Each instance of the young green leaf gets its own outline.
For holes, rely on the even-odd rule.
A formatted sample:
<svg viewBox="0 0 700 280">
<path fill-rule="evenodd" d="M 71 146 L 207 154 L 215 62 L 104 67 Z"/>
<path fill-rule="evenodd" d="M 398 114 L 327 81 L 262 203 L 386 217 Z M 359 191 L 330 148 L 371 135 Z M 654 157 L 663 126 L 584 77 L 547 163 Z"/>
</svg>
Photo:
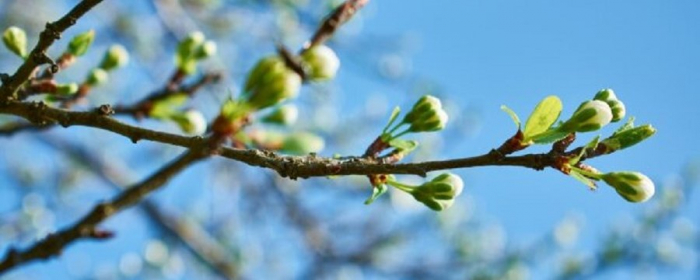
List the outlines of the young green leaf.
<svg viewBox="0 0 700 280">
<path fill-rule="evenodd" d="M 395 148 L 398 149 L 406 151 L 411 151 L 418 147 L 418 142 L 413 140 L 393 139 L 389 142 L 390 146 Z"/>
<path fill-rule="evenodd" d="M 507 105 L 503 105 L 500 107 L 502 111 L 503 111 L 509 115 L 515 124 L 518 129 L 520 129 L 521 125 L 520 119 L 514 111 L 506 106 Z"/>
<path fill-rule="evenodd" d="M 546 131 L 556 122 L 560 115 L 562 110 L 562 101 L 556 96 L 552 95 L 544 98 L 535 108 L 527 121 L 523 132 L 525 141 L 529 141 L 534 136 L 542 133 Z"/>
<path fill-rule="evenodd" d="M 586 177 L 585 176 L 574 169 L 572 169 L 569 174 L 571 177 L 579 181 L 590 188 L 592 190 L 598 189 L 594 181 Z"/>
<path fill-rule="evenodd" d="M 379 197 L 385 193 L 388 189 L 388 188 L 385 184 L 381 184 L 374 187 L 373 188 L 373 193 L 370 198 L 369 198 L 363 203 L 366 205 L 368 205 L 372 203 Z"/>
<path fill-rule="evenodd" d="M 382 133 L 386 133 L 387 131 L 395 121 L 400 113 L 400 107 L 398 106 L 396 106 L 393 110 L 390 117 L 389 121 L 385 128 L 383 129 Z"/>
</svg>

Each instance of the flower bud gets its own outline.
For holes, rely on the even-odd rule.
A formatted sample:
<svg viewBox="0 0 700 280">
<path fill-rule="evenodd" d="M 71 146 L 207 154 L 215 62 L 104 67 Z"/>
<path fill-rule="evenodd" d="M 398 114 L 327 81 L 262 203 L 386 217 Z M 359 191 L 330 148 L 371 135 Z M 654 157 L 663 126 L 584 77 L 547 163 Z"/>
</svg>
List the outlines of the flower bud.
<svg viewBox="0 0 700 280">
<path fill-rule="evenodd" d="M 598 91 L 594 97 L 594 100 L 598 100 L 606 102 L 612 100 L 618 100 L 618 99 L 616 95 L 612 89 L 603 89 L 599 91 Z"/>
<path fill-rule="evenodd" d="M 107 71 L 111 71 L 117 68 L 123 67 L 127 64 L 129 59 L 129 55 L 125 48 L 121 45 L 114 45 L 109 48 L 104 57 L 99 67 Z"/>
<path fill-rule="evenodd" d="M 595 95 L 594 100 L 602 101 L 607 103 L 611 109 L 613 117 L 612 118 L 612 122 L 616 122 L 624 118 L 626 113 L 626 109 L 624 104 L 619 100 L 612 89 L 602 89 Z"/>
<path fill-rule="evenodd" d="M 175 63 L 179 70 L 189 74 L 194 72 L 196 68 L 196 61 L 195 56 L 202 50 L 201 56 L 205 54 L 205 50 L 202 49 L 202 45 L 203 45 L 205 41 L 205 35 L 201 32 L 197 31 L 191 33 L 183 40 L 178 44 L 177 50 L 175 58 Z M 211 51 L 211 45 L 208 50 Z"/>
<path fill-rule="evenodd" d="M 104 70 L 101 68 L 95 68 L 89 72 L 88 76 L 86 80 L 86 83 L 91 86 L 95 86 L 103 84 L 107 82 L 109 78 L 109 74 Z"/>
<path fill-rule="evenodd" d="M 611 172 L 603 175 L 602 178 L 605 182 L 616 190 L 619 195 L 629 202 L 644 202 L 654 195 L 655 191 L 654 183 L 646 176 L 638 172 L 625 171 L 621 172 Z"/>
<path fill-rule="evenodd" d="M 290 125 L 296 122 L 298 115 L 298 110 L 296 106 L 291 104 L 286 104 L 288 105 L 283 105 L 278 108 L 270 114 L 263 119 L 264 122 L 283 125 Z"/>
<path fill-rule="evenodd" d="M 581 104 L 572 117 L 561 126 L 560 130 L 567 132 L 584 132 L 595 131 L 608 124 L 609 124 L 613 116 L 609 105 L 603 101 L 595 100 L 590 100 Z"/>
<path fill-rule="evenodd" d="M 23 58 L 27 57 L 27 52 L 26 48 L 27 42 L 26 34 L 24 30 L 15 26 L 13 26 L 6 29 L 3 35 L 3 41 L 5 45 L 10 51 Z"/>
<path fill-rule="evenodd" d="M 300 55 L 302 60 L 308 68 L 308 75 L 309 79 L 316 81 L 328 80 L 334 78 L 340 66 L 340 60 L 332 49 L 324 45 L 317 45 L 307 50 Z"/>
<path fill-rule="evenodd" d="M 172 116 L 172 120 L 175 121 L 182 130 L 184 132 L 191 135 L 201 135 L 205 133 L 207 126 L 207 122 L 202 113 L 196 110 L 189 110 L 184 113 L 177 115 Z"/>
<path fill-rule="evenodd" d="M 207 41 L 201 45 L 197 50 L 195 54 L 195 58 L 198 60 L 208 58 L 216 54 L 217 50 L 217 45 L 215 42 L 211 41 Z"/>
<path fill-rule="evenodd" d="M 423 95 L 414 105 L 412 109 L 404 118 L 402 122 L 410 125 L 409 131 L 414 132 L 426 132 L 442 130 L 445 126 L 448 120 L 448 117 L 446 113 L 442 108 L 440 100 L 433 96 L 429 95 Z"/>
<path fill-rule="evenodd" d="M 618 100 L 611 100 L 606 103 L 610 106 L 613 117 L 612 118 L 612 122 L 616 122 L 621 120 L 625 117 L 626 113 L 626 109 L 624 103 Z"/>
<path fill-rule="evenodd" d="M 86 32 L 79 34 L 72 38 L 68 46 L 67 52 L 77 57 L 84 55 L 87 51 L 91 45 L 94 39 L 95 34 L 94 29 Z"/>
<path fill-rule="evenodd" d="M 314 134 L 306 132 L 297 132 L 287 136 L 282 144 L 281 150 L 293 154 L 302 154 L 315 153 L 320 151 L 324 148 L 325 144 L 324 139 Z"/>
<path fill-rule="evenodd" d="M 460 177 L 451 173 L 443 173 L 430 181 L 414 189 L 411 192 L 415 199 L 435 211 L 440 211 L 449 208 L 453 203 L 455 198 L 460 195 L 463 189 L 463 182 Z"/>
<path fill-rule="evenodd" d="M 60 95 L 70 95 L 74 94 L 78 91 L 79 87 L 77 83 L 69 83 L 67 84 L 61 84 L 57 85 L 57 88 L 56 93 Z"/>
<path fill-rule="evenodd" d="M 606 146 L 606 153 L 611 153 L 615 151 L 624 149 L 632 146 L 637 144 L 650 137 L 656 133 L 656 129 L 651 126 L 650 124 L 640 126 L 624 130 L 620 132 L 614 134 L 608 138 L 604 139 L 600 144 Z"/>
<path fill-rule="evenodd" d="M 288 68 L 282 58 L 278 56 L 273 56 L 260 60 L 250 73 L 247 79 L 243 95 L 244 100 L 254 109 L 260 109 L 272 106 L 278 104 L 286 99 L 295 97 L 300 90 L 302 81 L 300 76 L 292 70 Z"/>
</svg>

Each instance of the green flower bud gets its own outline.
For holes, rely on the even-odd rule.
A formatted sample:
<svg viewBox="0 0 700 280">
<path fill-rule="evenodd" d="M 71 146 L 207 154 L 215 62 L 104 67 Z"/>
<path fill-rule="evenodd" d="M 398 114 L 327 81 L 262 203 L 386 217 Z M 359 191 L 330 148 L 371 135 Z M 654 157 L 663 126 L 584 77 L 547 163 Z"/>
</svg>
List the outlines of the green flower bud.
<svg viewBox="0 0 700 280">
<path fill-rule="evenodd" d="M 302 53 L 301 58 L 302 60 L 308 68 L 308 73 L 309 79 L 316 81 L 328 80 L 334 78 L 340 66 L 340 60 L 332 49 L 324 45 L 319 45 L 311 48 Z"/>
<path fill-rule="evenodd" d="M 606 102 L 612 100 L 618 100 L 618 99 L 616 95 L 612 89 L 603 89 L 599 91 L 598 91 L 594 97 L 594 100 L 598 100 Z"/>
<path fill-rule="evenodd" d="M 111 71 L 118 68 L 125 66 L 128 62 L 129 59 L 129 55 L 125 48 L 121 45 L 112 45 L 105 54 L 101 63 L 99 67 L 107 71 Z"/>
<path fill-rule="evenodd" d="M 67 52 L 77 57 L 84 55 L 87 51 L 91 45 L 94 40 L 95 34 L 94 29 L 86 32 L 79 34 L 72 38 L 68 46 Z"/>
<path fill-rule="evenodd" d="M 448 116 L 442 107 L 440 100 L 433 96 L 429 95 L 423 95 L 414 105 L 411 111 L 403 119 L 402 123 L 410 124 L 409 132 L 426 132 L 442 130 L 445 126 L 448 120 Z"/>
<path fill-rule="evenodd" d="M 89 72 L 88 76 L 86 80 L 86 83 L 91 86 L 95 86 L 100 85 L 106 83 L 109 79 L 109 74 L 104 70 L 100 68 L 95 68 Z"/>
<path fill-rule="evenodd" d="M 463 182 L 460 177 L 451 173 L 443 173 L 430 181 L 412 190 L 411 193 L 415 199 L 435 211 L 441 211 L 450 207 L 454 203 L 454 199 L 461 194 L 463 187 Z"/>
<path fill-rule="evenodd" d="M 626 113 L 626 109 L 624 103 L 618 100 L 611 100 L 606 103 L 610 106 L 613 117 L 612 118 L 612 122 L 616 122 L 621 120 L 625 117 Z"/>
<path fill-rule="evenodd" d="M 172 120 L 175 121 L 182 130 L 184 132 L 191 135 L 201 135 L 205 133 L 207 126 L 207 122 L 202 113 L 196 110 L 189 110 L 184 113 L 172 116 Z"/>
<path fill-rule="evenodd" d="M 207 41 L 201 45 L 197 50 L 195 54 L 195 58 L 198 60 L 208 58 L 216 54 L 217 50 L 217 45 L 215 42 L 211 41 Z"/>
<path fill-rule="evenodd" d="M 300 76 L 292 70 L 288 68 L 282 58 L 275 56 L 261 59 L 250 73 L 247 79 L 243 95 L 243 99 L 254 109 L 260 109 L 272 106 L 278 104 L 286 99 L 296 97 L 301 87 L 302 80 Z"/>
<path fill-rule="evenodd" d="M 283 105 L 278 108 L 270 114 L 263 119 L 264 122 L 283 125 L 290 125 L 296 122 L 298 115 L 298 110 L 296 106 L 292 104 L 286 104 L 288 105 Z"/>
<path fill-rule="evenodd" d="M 15 26 L 13 26 L 6 29 L 3 35 L 3 41 L 5 45 L 10 51 L 23 58 L 26 58 L 27 54 L 27 48 L 26 50 L 27 43 L 27 39 L 26 34 L 24 30 Z"/>
<path fill-rule="evenodd" d="M 582 103 L 570 119 L 565 122 L 559 129 L 566 132 L 588 132 L 597 130 L 611 122 L 613 116 L 609 105 L 603 101 L 595 100 L 590 100 Z"/>
<path fill-rule="evenodd" d="M 78 91 L 79 87 L 77 83 L 69 83 L 67 84 L 61 84 L 57 85 L 57 88 L 56 93 L 60 95 L 70 95 L 74 94 Z"/>
<path fill-rule="evenodd" d="M 619 195 L 629 202 L 644 202 L 653 196 L 655 192 L 655 187 L 653 182 L 646 176 L 638 172 L 624 171 L 622 172 L 611 172 L 603 175 L 602 178 L 605 182 L 616 190 Z"/>
<path fill-rule="evenodd" d="M 281 150 L 293 154 L 302 154 L 315 153 L 320 151 L 324 148 L 325 144 L 324 139 L 314 134 L 306 132 L 297 132 L 287 136 L 282 144 Z"/>
<path fill-rule="evenodd" d="M 626 113 L 626 109 L 624 104 L 619 100 L 612 89 L 602 89 L 595 95 L 594 100 L 599 100 L 607 103 L 611 109 L 613 117 L 611 122 L 616 122 L 624 118 Z"/>
<path fill-rule="evenodd" d="M 175 58 L 175 63 L 178 68 L 182 71 L 189 74 L 194 72 L 196 69 L 196 61 L 195 57 L 200 51 L 205 41 L 205 35 L 201 32 L 197 31 L 191 33 L 183 40 L 178 44 L 177 50 Z M 206 50 L 202 50 L 200 55 L 204 55 Z M 210 50 L 211 52 L 211 45 Z"/>
<path fill-rule="evenodd" d="M 615 151 L 624 149 L 632 146 L 637 144 L 650 137 L 656 133 L 656 129 L 651 126 L 650 124 L 640 126 L 624 130 L 620 132 L 614 134 L 608 138 L 604 139 L 600 144 L 606 146 L 606 153 L 611 153 Z"/>
</svg>

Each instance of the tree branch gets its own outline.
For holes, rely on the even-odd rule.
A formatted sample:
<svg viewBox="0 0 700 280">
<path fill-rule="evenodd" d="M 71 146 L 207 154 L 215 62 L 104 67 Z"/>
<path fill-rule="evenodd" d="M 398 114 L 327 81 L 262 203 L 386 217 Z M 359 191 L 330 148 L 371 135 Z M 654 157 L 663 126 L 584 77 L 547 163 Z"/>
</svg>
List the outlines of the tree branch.
<svg viewBox="0 0 700 280">
<path fill-rule="evenodd" d="M 557 158 L 555 154 L 531 154 L 519 156 L 504 156 L 497 152 L 491 152 L 480 156 L 440 161 L 433 161 L 417 163 L 391 164 L 384 163 L 378 159 L 355 157 L 339 159 L 320 157 L 314 155 L 304 156 L 291 156 L 279 155 L 273 152 L 253 149 L 248 150 L 220 147 L 216 152 L 221 156 L 243 162 L 249 165 L 273 169 L 281 175 L 292 179 L 336 175 L 408 174 L 424 176 L 431 171 L 482 166 L 518 166 L 532 168 L 538 170 L 553 166 Z M 76 125 L 98 128 L 116 133 L 127 137 L 135 143 L 143 139 L 197 150 L 204 149 L 210 146 L 210 140 L 199 136 L 189 137 L 132 126 L 121 122 L 104 114 L 106 105 L 101 106 L 101 110 L 93 112 L 74 112 L 56 108 L 52 108 L 40 102 L 12 102 L 7 105 L 0 105 L 0 113 L 16 115 L 41 125 L 57 123 L 65 127 Z"/>
<path fill-rule="evenodd" d="M 48 63 L 52 64 L 52 72 L 58 72 L 56 64 L 47 56 L 46 51 L 56 40 L 60 39 L 61 33 L 76 23 L 76 21 L 92 8 L 104 0 L 83 0 L 72 9 L 72 10 L 59 20 L 52 23 L 47 23 L 45 30 L 41 32 L 38 42 L 25 61 L 17 70 L 0 88 L 0 99 L 6 99 L 11 97 L 17 89 L 20 86 L 31 77 L 37 66 Z"/>
<path fill-rule="evenodd" d="M 18 251 L 11 248 L 0 264 L 0 274 L 6 272 L 15 267 L 35 260 L 46 259 L 59 254 L 68 245 L 81 238 L 103 239 L 111 237 L 112 233 L 97 229 L 97 225 L 114 214 L 141 201 L 144 197 L 162 186 L 170 179 L 190 165 L 208 155 L 204 150 L 190 150 L 174 161 L 170 163 L 144 181 L 129 188 L 110 201 L 100 203 L 78 222 L 72 226 L 57 233 L 48 236 L 24 251 Z"/>
</svg>

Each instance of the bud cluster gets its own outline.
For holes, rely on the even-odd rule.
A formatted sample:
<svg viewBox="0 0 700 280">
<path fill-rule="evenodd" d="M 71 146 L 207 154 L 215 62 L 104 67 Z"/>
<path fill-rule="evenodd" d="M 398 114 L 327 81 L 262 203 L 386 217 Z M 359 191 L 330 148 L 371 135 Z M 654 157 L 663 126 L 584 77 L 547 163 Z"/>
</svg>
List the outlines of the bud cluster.
<svg viewBox="0 0 700 280">
<path fill-rule="evenodd" d="M 463 180 L 458 176 L 451 173 L 444 173 L 419 186 L 410 186 L 402 184 L 396 181 L 393 176 L 388 179 L 386 183 L 398 189 L 410 194 L 418 201 L 435 211 L 442 211 L 452 206 L 455 199 L 463 192 Z"/>
<path fill-rule="evenodd" d="M 204 34 L 198 31 L 191 33 L 183 40 L 178 45 L 175 59 L 175 63 L 179 70 L 186 74 L 190 74 L 194 73 L 198 62 L 202 60 L 210 57 L 216 54 L 217 50 L 217 46 L 215 42 L 211 41 L 206 41 Z"/>
<path fill-rule="evenodd" d="M 269 107 L 280 103 L 287 99 L 296 97 L 301 87 L 302 81 L 301 77 L 295 72 L 288 68 L 283 58 L 277 55 L 273 55 L 262 59 L 258 62 L 250 73 L 246 81 L 242 98 L 253 110 L 257 110 Z"/>
</svg>

